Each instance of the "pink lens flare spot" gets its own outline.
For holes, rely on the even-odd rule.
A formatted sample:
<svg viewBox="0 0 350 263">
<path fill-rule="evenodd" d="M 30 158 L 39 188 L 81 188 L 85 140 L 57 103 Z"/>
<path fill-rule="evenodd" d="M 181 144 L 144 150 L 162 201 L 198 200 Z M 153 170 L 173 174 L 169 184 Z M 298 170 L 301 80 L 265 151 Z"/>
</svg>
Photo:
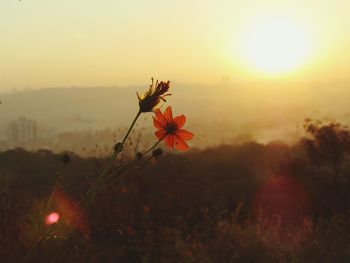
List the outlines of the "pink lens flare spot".
<svg viewBox="0 0 350 263">
<path fill-rule="evenodd" d="M 55 212 L 50 213 L 47 217 L 46 216 L 45 222 L 47 225 L 51 225 L 57 223 L 59 221 L 60 217 L 59 213 Z"/>
</svg>

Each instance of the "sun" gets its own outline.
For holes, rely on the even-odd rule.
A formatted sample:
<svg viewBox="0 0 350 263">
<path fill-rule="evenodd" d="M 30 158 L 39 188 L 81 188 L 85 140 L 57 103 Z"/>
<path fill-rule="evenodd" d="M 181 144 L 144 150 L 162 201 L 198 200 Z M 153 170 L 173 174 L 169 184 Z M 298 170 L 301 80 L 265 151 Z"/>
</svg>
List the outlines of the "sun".
<svg viewBox="0 0 350 263">
<path fill-rule="evenodd" d="M 243 52 L 246 59 L 256 70 L 271 74 L 276 74 L 288 72 L 302 65 L 310 54 L 311 43 L 310 36 L 307 32 L 306 28 L 294 21 L 285 17 L 269 17 L 261 20 L 262 21 L 256 20 L 253 24 L 249 26 L 245 33 L 243 44 Z"/>
</svg>

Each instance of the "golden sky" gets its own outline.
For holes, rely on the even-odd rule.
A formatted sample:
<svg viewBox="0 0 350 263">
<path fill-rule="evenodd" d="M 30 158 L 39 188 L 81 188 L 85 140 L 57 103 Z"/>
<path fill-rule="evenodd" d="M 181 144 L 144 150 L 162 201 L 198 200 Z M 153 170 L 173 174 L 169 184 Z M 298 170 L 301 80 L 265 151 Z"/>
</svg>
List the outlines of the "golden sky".
<svg viewBox="0 0 350 263">
<path fill-rule="evenodd" d="M 178 0 L 174 1 L 158 0 L 132 0 L 128 1 L 106 0 L 0 0 L 0 6 L 0 90 L 30 86 L 34 88 L 60 86 L 132 85 L 148 82 L 151 76 L 158 78 L 190 83 L 218 83 L 224 75 L 233 80 L 248 80 L 269 78 L 320 81 L 347 80 L 350 75 L 350 68 L 348 64 L 350 57 L 350 0 L 324 0 L 292 1 L 274 0 L 268 1 L 214 0 Z M 282 74 L 267 74 L 262 70 L 253 66 L 249 61 L 250 54 L 246 54 L 248 37 L 261 29 L 260 25 L 272 18 L 276 19 L 270 23 L 283 26 L 285 22 L 297 31 L 296 38 L 302 38 L 307 35 L 308 48 L 299 64 Z M 271 58 L 261 50 L 259 54 L 263 64 Z M 259 39 L 253 38 L 250 50 L 254 50 Z M 264 44 L 269 46 L 271 40 Z M 264 33 L 269 38 L 269 33 Z"/>
</svg>

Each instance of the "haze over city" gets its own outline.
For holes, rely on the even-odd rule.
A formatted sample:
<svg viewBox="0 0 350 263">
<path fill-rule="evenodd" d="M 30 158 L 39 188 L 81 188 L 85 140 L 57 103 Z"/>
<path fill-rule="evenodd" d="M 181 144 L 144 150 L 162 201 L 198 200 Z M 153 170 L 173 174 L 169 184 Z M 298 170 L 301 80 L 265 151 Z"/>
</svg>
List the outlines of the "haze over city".
<svg viewBox="0 0 350 263">
<path fill-rule="evenodd" d="M 120 93 L 123 100 L 134 99 L 133 94 L 148 86 L 151 78 L 170 80 L 174 90 L 181 90 L 190 102 L 179 96 L 172 98 L 178 108 L 190 108 L 188 116 L 202 126 L 196 127 L 201 139 L 193 146 L 206 146 L 234 140 L 246 133 L 246 139 L 251 138 L 264 142 L 284 138 L 292 142 L 300 135 L 297 131 L 305 118 L 345 118 L 350 110 L 348 104 L 349 68 L 347 64 L 350 54 L 347 47 L 350 42 L 350 21 L 348 17 L 349 1 L 245 1 L 200 1 L 131 1 L 127 2 L 111 1 L 53 1 L 2 1 L 0 11 L 2 47 L 0 51 L 0 91 L 3 95 L 1 135 L 4 141 L 8 137 L 8 124 L 20 116 L 32 118 L 55 134 L 62 131 L 81 129 L 81 125 L 73 121 L 70 125 L 67 119 L 81 118 L 91 120 L 82 127 L 86 129 L 125 128 L 129 115 L 127 109 L 135 109 L 129 104 L 122 110 L 106 99 L 119 93 L 112 89 L 125 89 L 129 91 Z M 47 106 L 32 90 L 71 87 L 94 88 L 88 93 L 72 91 L 75 103 L 63 96 L 69 91 L 43 91 L 37 94 L 46 94 Z M 227 128 L 219 137 L 215 135 L 220 122 L 226 122 Z M 55 104 L 55 96 L 62 97 L 60 104 Z M 206 117 L 208 112 L 217 117 L 212 120 Z M 218 125 L 205 127 L 207 121 Z M 264 112 L 262 116 L 256 117 L 256 112 Z M 273 112 L 284 113 L 278 117 Z"/>
</svg>

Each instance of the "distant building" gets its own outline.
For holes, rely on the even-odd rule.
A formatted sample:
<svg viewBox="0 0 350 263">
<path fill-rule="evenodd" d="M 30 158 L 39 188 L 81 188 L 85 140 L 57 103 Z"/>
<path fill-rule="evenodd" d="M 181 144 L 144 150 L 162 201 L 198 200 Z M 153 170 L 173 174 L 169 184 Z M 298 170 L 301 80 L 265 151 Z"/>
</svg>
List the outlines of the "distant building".
<svg viewBox="0 0 350 263">
<path fill-rule="evenodd" d="M 28 119 L 24 117 L 21 117 L 16 120 L 11 122 L 9 126 L 9 132 L 10 140 L 12 143 L 17 145 L 23 143 L 30 142 L 36 139 L 36 137 L 37 125 L 35 120 Z"/>
</svg>

